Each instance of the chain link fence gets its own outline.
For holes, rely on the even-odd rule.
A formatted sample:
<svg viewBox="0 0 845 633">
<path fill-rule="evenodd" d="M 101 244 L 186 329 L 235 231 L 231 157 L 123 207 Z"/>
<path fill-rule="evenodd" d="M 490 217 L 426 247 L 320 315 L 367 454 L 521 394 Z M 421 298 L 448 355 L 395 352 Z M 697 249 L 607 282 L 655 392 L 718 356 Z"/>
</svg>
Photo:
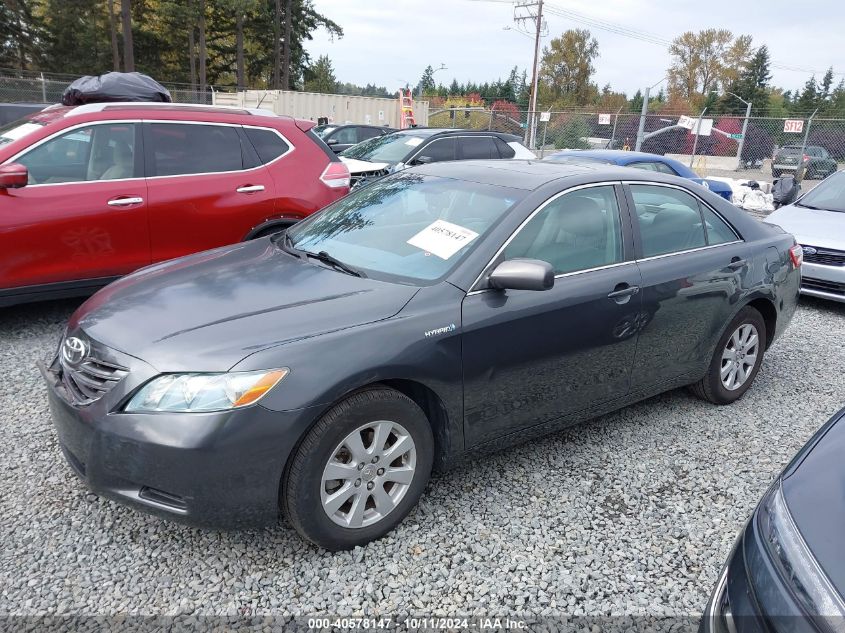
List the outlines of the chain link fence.
<svg viewBox="0 0 845 633">
<path fill-rule="evenodd" d="M 79 76 L 45 73 L 37 73 L 5 69 L 0 69 L 0 103 L 59 103 L 66 87 Z M 162 83 L 169 91 L 174 102 L 208 104 L 212 103 L 215 87 L 210 86 L 203 92 L 189 84 L 164 83 Z"/>
<path fill-rule="evenodd" d="M 434 110 L 429 114 L 429 126 L 451 128 L 500 131 L 518 135 L 541 157 L 562 149 L 602 149 L 635 150 L 669 156 L 689 166 L 702 177 L 719 176 L 770 181 L 783 173 L 801 171 L 805 179 L 818 180 L 845 166 L 845 119 L 749 117 L 728 115 L 699 116 L 680 113 L 651 113 L 644 116 L 627 112 L 599 112 L 578 110 L 534 113 L 510 108 L 494 109 L 477 107 Z"/>
</svg>

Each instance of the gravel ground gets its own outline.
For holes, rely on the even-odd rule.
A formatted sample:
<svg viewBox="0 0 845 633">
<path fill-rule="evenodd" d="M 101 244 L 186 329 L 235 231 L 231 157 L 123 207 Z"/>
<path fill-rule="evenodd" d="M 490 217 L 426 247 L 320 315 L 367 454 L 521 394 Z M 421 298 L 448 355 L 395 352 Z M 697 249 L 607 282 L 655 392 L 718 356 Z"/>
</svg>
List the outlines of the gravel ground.
<svg viewBox="0 0 845 633">
<path fill-rule="evenodd" d="M 740 403 L 717 409 L 679 390 L 532 443 L 463 466 L 433 479 L 420 505 L 398 529 L 380 541 L 351 552 L 331 554 L 303 543 L 289 526 L 239 533 L 200 531 L 149 517 L 88 493 L 63 461 L 49 419 L 43 386 L 33 362 L 51 352 L 75 302 L 55 302 L 0 310 L 0 468 L 3 472 L 0 496 L 0 614 L 389 614 L 399 612 L 423 614 L 619 614 L 688 615 L 700 613 L 738 531 L 763 491 L 793 454 L 828 417 L 845 404 L 844 352 L 845 306 L 804 299 L 788 333 L 771 350 L 753 388 Z"/>
</svg>

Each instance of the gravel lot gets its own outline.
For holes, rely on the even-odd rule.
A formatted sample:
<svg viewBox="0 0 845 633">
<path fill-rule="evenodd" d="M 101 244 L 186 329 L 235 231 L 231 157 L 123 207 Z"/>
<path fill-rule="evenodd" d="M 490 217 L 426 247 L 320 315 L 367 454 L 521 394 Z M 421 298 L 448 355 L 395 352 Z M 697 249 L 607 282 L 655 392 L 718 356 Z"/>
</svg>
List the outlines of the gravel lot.
<svg viewBox="0 0 845 633">
<path fill-rule="evenodd" d="M 739 404 L 718 409 L 678 390 L 547 438 L 467 465 L 433 479 L 419 507 L 397 530 L 379 542 L 351 552 L 331 554 L 304 544 L 289 526 L 242 533 L 208 532 L 163 522 L 87 493 L 60 456 L 35 361 L 49 354 L 76 302 L 54 302 L 0 310 L 0 467 L 4 473 L 0 489 L 0 614 L 364 614 L 581 614 L 646 614 L 687 615 L 700 613 L 739 528 L 771 480 L 812 433 L 845 402 L 845 351 L 845 306 L 804 299 L 787 335 L 770 351 L 754 387 Z"/>
</svg>

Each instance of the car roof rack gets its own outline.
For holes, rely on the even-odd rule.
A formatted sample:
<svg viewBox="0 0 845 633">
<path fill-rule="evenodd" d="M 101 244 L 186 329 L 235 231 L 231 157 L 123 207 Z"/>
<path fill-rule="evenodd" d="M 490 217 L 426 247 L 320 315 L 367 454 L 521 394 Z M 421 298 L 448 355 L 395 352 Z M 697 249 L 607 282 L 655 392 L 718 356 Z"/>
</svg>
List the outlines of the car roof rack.
<svg viewBox="0 0 845 633">
<path fill-rule="evenodd" d="M 165 102 L 99 102 L 76 106 L 64 115 L 71 116 L 105 111 L 111 109 L 119 110 L 132 109 L 183 109 L 187 111 L 202 112 L 227 112 L 235 114 L 248 114 L 256 116 L 263 116 L 278 117 L 273 111 L 260 108 L 242 108 L 234 106 L 224 106 Z"/>
</svg>

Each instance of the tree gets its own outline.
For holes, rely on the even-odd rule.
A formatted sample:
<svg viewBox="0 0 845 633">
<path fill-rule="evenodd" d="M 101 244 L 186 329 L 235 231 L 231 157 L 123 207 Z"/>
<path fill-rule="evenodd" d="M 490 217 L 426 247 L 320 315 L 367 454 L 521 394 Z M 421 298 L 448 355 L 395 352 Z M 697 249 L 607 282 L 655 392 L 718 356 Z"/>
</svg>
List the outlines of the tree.
<svg viewBox="0 0 845 633">
<path fill-rule="evenodd" d="M 109 31 L 112 54 L 113 70 L 118 72 L 120 69 L 120 58 L 118 42 L 117 23 L 114 10 L 114 0 L 108 0 L 107 7 L 109 22 Z"/>
<path fill-rule="evenodd" d="M 134 48 L 132 28 L 131 0 L 121 0 L 121 14 L 123 34 L 123 48 L 124 68 L 125 72 L 132 72 L 135 70 L 134 57 Z"/>
<path fill-rule="evenodd" d="M 448 89 L 448 96 L 459 96 L 462 92 L 460 85 L 458 83 L 457 79 L 453 79 Z"/>
<path fill-rule="evenodd" d="M 806 82 L 802 91 L 799 97 L 793 101 L 793 112 L 800 114 L 810 114 L 816 109 L 818 100 L 818 88 L 815 77 L 813 74 Z"/>
<path fill-rule="evenodd" d="M 544 47 L 540 70 L 539 81 L 546 86 L 551 98 L 581 105 L 589 102 L 590 80 L 595 70 L 593 63 L 599 54 L 597 40 L 585 29 L 569 29 L 557 38 L 552 39 L 548 47 Z"/>
<path fill-rule="evenodd" d="M 629 108 L 628 108 L 630 112 L 639 113 L 642 111 L 643 101 L 644 103 L 644 96 L 639 88 L 629 102 Z"/>
<path fill-rule="evenodd" d="M 335 93 L 338 88 L 338 83 L 336 79 L 330 58 L 326 55 L 322 55 L 317 60 L 315 64 L 308 68 L 305 74 L 305 90 L 310 92 L 329 93 Z"/>
<path fill-rule="evenodd" d="M 729 30 L 713 28 L 697 32 L 686 32 L 673 40 L 669 48 L 672 64 L 668 70 L 670 98 L 684 100 L 696 108 L 700 106 L 711 91 L 715 91 L 737 77 L 749 57 L 751 41 L 750 36 L 741 36 L 735 39 Z"/>
<path fill-rule="evenodd" d="M 425 69 L 417 86 L 417 94 L 422 95 L 432 94 L 436 89 L 436 85 L 434 79 L 434 68 L 429 64 Z"/>
<path fill-rule="evenodd" d="M 743 99 L 752 103 L 752 113 L 756 116 L 765 116 L 769 114 L 769 96 L 771 91 L 769 87 L 770 75 L 770 60 L 767 46 L 763 45 L 757 50 L 736 79 L 727 88 L 727 92 L 737 95 Z M 719 106 L 719 112 L 738 115 L 746 113 L 746 105 L 741 101 L 731 94 L 725 94 Z"/>
</svg>

